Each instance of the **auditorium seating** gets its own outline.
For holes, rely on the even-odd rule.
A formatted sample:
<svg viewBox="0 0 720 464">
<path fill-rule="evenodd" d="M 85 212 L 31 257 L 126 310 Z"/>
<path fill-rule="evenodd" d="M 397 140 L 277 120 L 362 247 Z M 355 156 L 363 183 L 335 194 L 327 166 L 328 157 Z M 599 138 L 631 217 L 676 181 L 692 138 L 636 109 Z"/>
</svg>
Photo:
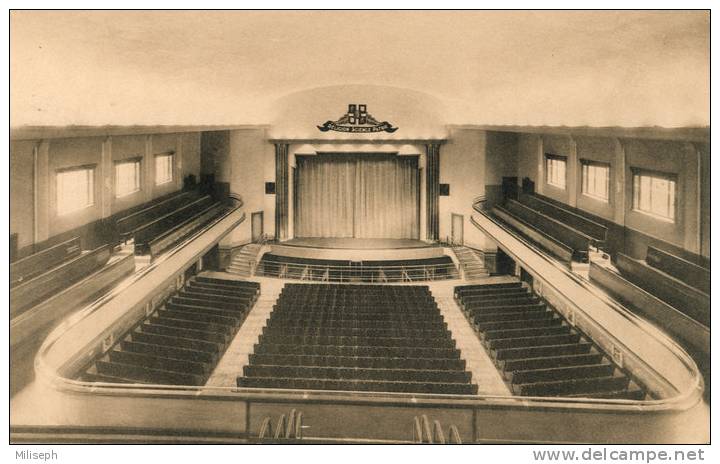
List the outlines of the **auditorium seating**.
<svg viewBox="0 0 720 464">
<path fill-rule="evenodd" d="M 260 293 L 259 283 L 214 278 L 203 276 L 196 276 L 191 278 L 181 290 L 169 298 L 159 307 L 91 365 L 82 376 L 82 380 L 99 382 L 189 385 L 204 385 L 222 355 L 245 319 Z"/>
<path fill-rule="evenodd" d="M 81 246 L 79 237 L 75 237 L 66 241 L 17 261 L 10 264 L 10 286 L 13 287 L 42 273 L 52 268 L 81 254 Z"/>
<path fill-rule="evenodd" d="M 477 394 L 477 386 L 471 383 L 471 374 L 465 371 L 465 364 L 427 286 L 385 286 L 334 284 L 286 284 L 243 373 L 236 381 L 239 387 L 324 390 L 368 391 L 444 394 Z"/>
<path fill-rule="evenodd" d="M 164 214 L 154 214 L 145 217 L 151 220 L 133 230 L 136 254 L 147 254 L 155 256 L 189 235 L 195 232 L 224 213 L 227 207 L 220 202 L 215 201 L 211 196 L 205 195 L 197 198 L 186 200 L 178 207 Z"/>
<path fill-rule="evenodd" d="M 497 205 L 493 207 L 493 215 L 514 229 L 522 235 L 534 242 L 554 255 L 560 260 L 568 263 L 572 261 L 587 262 L 589 248 L 597 241 L 593 237 L 559 220 L 554 216 L 547 215 L 535 208 L 508 198 L 503 205 Z"/>
<path fill-rule="evenodd" d="M 183 191 L 174 193 L 144 204 L 137 208 L 132 208 L 116 216 L 115 221 L 117 232 L 120 238 L 125 241 L 132 237 L 136 231 L 148 223 L 159 217 L 164 216 L 172 212 L 197 198 L 200 194 L 196 191 Z"/>
<path fill-rule="evenodd" d="M 80 246 L 80 241 L 77 237 L 12 263 L 10 267 L 10 310 L 11 318 L 16 316 L 37 304 L 58 293 L 104 266 L 110 258 L 111 250 L 109 246 L 105 245 L 90 251 L 82 252 Z"/>
<path fill-rule="evenodd" d="M 459 278 L 459 273 L 451 258 L 447 256 L 423 259 L 405 260 L 366 261 L 358 262 L 339 260 L 315 259 L 281 256 L 266 252 L 262 257 L 255 271 L 257 275 L 294 279 L 335 282 L 390 282 L 439 280 Z"/>
<path fill-rule="evenodd" d="M 710 269 L 691 262 L 673 254 L 651 246 L 647 248 L 646 263 L 650 266 L 706 294 L 710 295 Z"/>
<path fill-rule="evenodd" d="M 525 396 L 558 396 L 640 400 L 645 398 L 645 392 L 619 368 L 612 361 L 593 341 L 567 322 L 540 298 L 533 294 L 520 281 L 498 284 L 472 285 L 455 287 L 455 298 L 476 331 L 484 346 L 514 394 Z"/>
<path fill-rule="evenodd" d="M 594 246 L 602 248 L 607 240 L 607 227 L 557 204 L 547 201 L 542 198 L 535 195 L 523 194 L 519 194 L 519 201 L 525 205 L 535 210 L 559 221 L 575 230 L 583 233 L 592 238 L 594 242 Z"/>
<path fill-rule="evenodd" d="M 648 248 L 648 257 L 652 257 L 650 261 L 644 262 L 619 253 L 615 258 L 615 264 L 622 276 L 630 282 L 654 295 L 665 302 L 696 320 L 709 327 L 710 321 L 710 295 L 659 269 L 649 264 L 651 262 L 673 271 L 682 271 L 684 266 L 672 267 L 676 261 L 667 254 Z M 709 286 L 709 282 L 704 283 Z M 658 259 L 662 261 L 654 261 Z"/>
</svg>

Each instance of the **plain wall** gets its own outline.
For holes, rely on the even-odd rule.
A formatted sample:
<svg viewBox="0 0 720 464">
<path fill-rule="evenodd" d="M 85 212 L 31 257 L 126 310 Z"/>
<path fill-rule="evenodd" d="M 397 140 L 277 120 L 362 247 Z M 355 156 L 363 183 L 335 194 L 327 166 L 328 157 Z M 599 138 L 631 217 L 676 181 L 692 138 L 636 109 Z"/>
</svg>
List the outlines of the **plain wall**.
<svg viewBox="0 0 720 464">
<path fill-rule="evenodd" d="M 33 190 L 34 174 L 34 152 L 36 141 L 18 141 L 10 143 L 10 233 L 18 233 L 18 250 L 33 243 L 34 231 L 34 216 L 33 212 L 34 196 Z"/>
<path fill-rule="evenodd" d="M 535 182 L 536 192 L 610 222 L 620 228 L 623 237 L 615 242 L 622 244 L 622 251 L 636 258 L 644 258 L 648 245 L 661 246 L 674 253 L 674 248 L 709 257 L 710 188 L 709 149 L 706 144 L 694 144 L 686 142 L 625 138 L 532 134 L 525 133 L 518 136 L 518 149 L 517 172 L 519 183 L 525 176 Z M 633 189 L 632 168 L 665 172 L 678 175 L 676 222 L 670 223 L 633 210 L 632 205 Z M 611 188 L 609 201 L 605 203 L 581 194 L 581 163 L 582 159 L 610 163 Z M 547 184 L 544 179 L 544 156 L 549 153 L 568 157 L 566 189 L 562 190 Z"/>
<path fill-rule="evenodd" d="M 192 174 L 199 178 L 200 156 L 200 133 L 144 135 L 124 135 L 46 139 L 42 140 L 18 141 L 11 142 L 11 233 L 18 233 L 19 248 L 52 241 L 53 237 L 75 233 L 82 236 L 89 232 L 83 229 L 109 216 L 181 189 L 184 176 Z M 94 204 L 87 208 L 62 216 L 57 214 L 56 178 L 58 170 L 88 165 L 94 168 Z M 117 199 L 114 194 L 115 174 L 115 162 L 132 158 L 141 158 L 141 191 Z M 154 155 L 169 151 L 175 152 L 175 168 L 173 181 L 160 186 L 154 186 Z M 38 153 L 38 170 L 34 172 L 34 149 Z M 37 182 L 37 199 L 33 198 L 33 180 Z M 34 228 L 39 231 L 34 238 Z"/>
<path fill-rule="evenodd" d="M 487 200 L 490 204 L 494 204 L 502 198 L 502 182 L 504 177 L 513 177 L 517 176 L 518 164 L 518 137 L 516 133 L 502 132 L 486 132 L 485 178 L 485 193 Z"/>
<path fill-rule="evenodd" d="M 459 214 L 463 216 L 463 227 L 464 243 L 469 246 L 480 249 L 485 248 L 485 236 L 470 222 L 470 218 L 473 213 L 472 205 L 475 198 L 485 195 L 487 132 L 476 129 L 469 129 L 450 126 L 448 142 L 442 145 L 440 151 L 440 182 L 450 184 L 450 196 L 440 196 L 439 219 L 439 235 L 441 239 L 452 237 L 452 214 Z"/>
<path fill-rule="evenodd" d="M 252 213 L 263 212 L 263 232 L 272 235 L 274 231 L 270 227 L 274 227 L 274 207 L 272 221 L 268 212 L 266 203 L 270 202 L 274 205 L 275 195 L 265 195 L 265 182 L 274 182 L 274 150 L 273 145 L 267 142 L 265 128 L 234 130 L 229 132 L 229 157 L 227 161 L 230 167 L 230 191 L 240 196 L 243 201 L 243 208 L 247 216 L 246 220 L 235 229 L 231 236 L 232 246 L 251 242 L 251 222 Z M 266 169 L 268 165 L 272 167 L 272 171 Z M 225 171 L 224 164 L 219 171 Z"/>
</svg>

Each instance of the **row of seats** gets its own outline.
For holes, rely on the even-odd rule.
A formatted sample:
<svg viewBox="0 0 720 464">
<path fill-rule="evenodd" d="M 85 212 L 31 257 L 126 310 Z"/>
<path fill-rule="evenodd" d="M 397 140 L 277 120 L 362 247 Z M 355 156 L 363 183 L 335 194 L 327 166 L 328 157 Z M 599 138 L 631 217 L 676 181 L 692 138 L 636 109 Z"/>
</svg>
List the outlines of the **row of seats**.
<svg viewBox="0 0 720 464">
<path fill-rule="evenodd" d="M 680 261 L 680 259 L 658 251 L 648 247 L 648 258 L 644 261 L 634 259 L 619 252 L 615 259 L 615 264 L 620 274 L 624 279 L 648 292 L 707 327 L 710 327 L 710 316 L 709 271 L 707 271 L 707 280 L 700 281 L 696 287 L 685 282 L 689 275 L 685 270 L 690 264 L 673 267 L 672 261 Z M 680 278 L 666 272 L 679 271 Z M 654 267 L 658 265 L 667 266 L 662 268 Z M 707 293 L 698 287 L 706 289 Z M 655 257 L 659 262 L 650 257 Z"/>
<path fill-rule="evenodd" d="M 136 254 L 148 254 L 155 256 L 196 231 L 223 214 L 227 210 L 226 206 L 214 199 L 209 194 L 195 198 L 191 197 L 169 212 L 162 214 L 164 210 L 157 212 L 155 206 L 145 213 L 148 221 L 133 230 Z"/>
<path fill-rule="evenodd" d="M 259 296 L 261 286 L 257 283 L 214 278 L 203 276 L 195 276 L 188 280 L 185 286 L 122 338 L 117 344 L 92 363 L 82 376 L 82 380 L 100 382 L 186 385 L 203 386 Z"/>
<path fill-rule="evenodd" d="M 76 237 L 11 263 L 10 268 L 10 315 L 14 317 L 90 275 L 105 265 L 111 256 L 111 248 L 107 245 L 85 252 L 81 250 L 80 238 Z"/>
<path fill-rule="evenodd" d="M 173 212 L 194 201 L 202 194 L 197 190 L 176 192 L 144 204 L 139 207 L 127 210 L 115 217 L 115 226 L 117 233 L 122 240 L 126 241 L 134 236 L 135 232 L 141 229 L 147 224 L 157 218 L 162 217 Z"/>
<path fill-rule="evenodd" d="M 558 219 L 557 213 L 544 214 L 536 205 L 531 206 L 508 198 L 503 205 L 496 205 L 492 211 L 494 216 L 531 241 L 552 254 L 560 260 L 567 263 L 572 261 L 587 262 L 590 248 L 598 245 L 597 240 L 592 236 Z"/>
<path fill-rule="evenodd" d="M 543 214 L 559 221 L 575 230 L 580 232 L 592 238 L 596 247 L 603 247 L 607 239 L 608 230 L 606 226 L 586 217 L 558 204 L 549 201 L 536 195 L 521 193 L 518 197 L 519 202 Z"/>
<path fill-rule="evenodd" d="M 523 396 L 551 396 L 582 397 L 641 400 L 646 393 L 619 368 L 587 337 L 569 324 L 540 298 L 533 294 L 519 282 L 496 284 L 472 285 L 455 287 L 455 297 L 492 359 L 514 393 Z"/>
<path fill-rule="evenodd" d="M 394 286 L 307 284 L 287 284 L 280 295 L 246 367 L 236 383 L 241 387 L 448 394 L 477 394 L 477 385 L 471 384 L 471 374 L 465 370 L 465 364 L 427 286 Z"/>
<path fill-rule="evenodd" d="M 290 257 L 266 253 L 262 257 L 256 269 L 257 275 L 295 279 L 314 280 L 322 280 L 330 282 L 383 282 L 437 280 L 458 278 L 459 274 L 451 258 L 446 256 L 422 259 L 404 260 L 368 261 L 357 262 L 342 260 L 331 260 Z"/>
</svg>

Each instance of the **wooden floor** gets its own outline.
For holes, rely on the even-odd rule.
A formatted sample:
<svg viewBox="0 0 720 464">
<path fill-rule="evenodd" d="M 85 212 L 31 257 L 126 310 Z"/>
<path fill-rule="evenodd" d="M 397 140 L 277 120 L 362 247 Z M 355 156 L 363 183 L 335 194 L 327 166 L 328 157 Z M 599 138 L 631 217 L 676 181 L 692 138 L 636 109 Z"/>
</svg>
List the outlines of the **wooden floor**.
<svg viewBox="0 0 720 464">
<path fill-rule="evenodd" d="M 290 240 L 282 242 L 283 245 L 291 246 L 304 247 L 338 249 L 387 249 L 410 248 L 419 248 L 434 247 L 438 245 L 425 242 L 420 240 L 406 239 L 345 238 L 334 238 L 309 237 L 305 238 L 294 238 Z"/>
</svg>

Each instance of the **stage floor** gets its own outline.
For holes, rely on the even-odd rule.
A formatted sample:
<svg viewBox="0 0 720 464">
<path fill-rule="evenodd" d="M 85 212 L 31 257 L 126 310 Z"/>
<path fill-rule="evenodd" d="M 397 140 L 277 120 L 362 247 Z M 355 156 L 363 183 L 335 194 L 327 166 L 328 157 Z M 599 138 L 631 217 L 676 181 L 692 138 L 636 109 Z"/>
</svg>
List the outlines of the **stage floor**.
<svg viewBox="0 0 720 464">
<path fill-rule="evenodd" d="M 393 249 L 406 249 L 419 248 L 438 247 L 439 245 L 418 240 L 408 239 L 379 239 L 369 238 L 365 239 L 359 238 L 321 238 L 309 237 L 307 238 L 296 238 L 280 243 L 281 245 L 288 246 L 317 248 L 334 249 L 347 249 L 358 250 L 365 249 L 370 250 Z"/>
</svg>

